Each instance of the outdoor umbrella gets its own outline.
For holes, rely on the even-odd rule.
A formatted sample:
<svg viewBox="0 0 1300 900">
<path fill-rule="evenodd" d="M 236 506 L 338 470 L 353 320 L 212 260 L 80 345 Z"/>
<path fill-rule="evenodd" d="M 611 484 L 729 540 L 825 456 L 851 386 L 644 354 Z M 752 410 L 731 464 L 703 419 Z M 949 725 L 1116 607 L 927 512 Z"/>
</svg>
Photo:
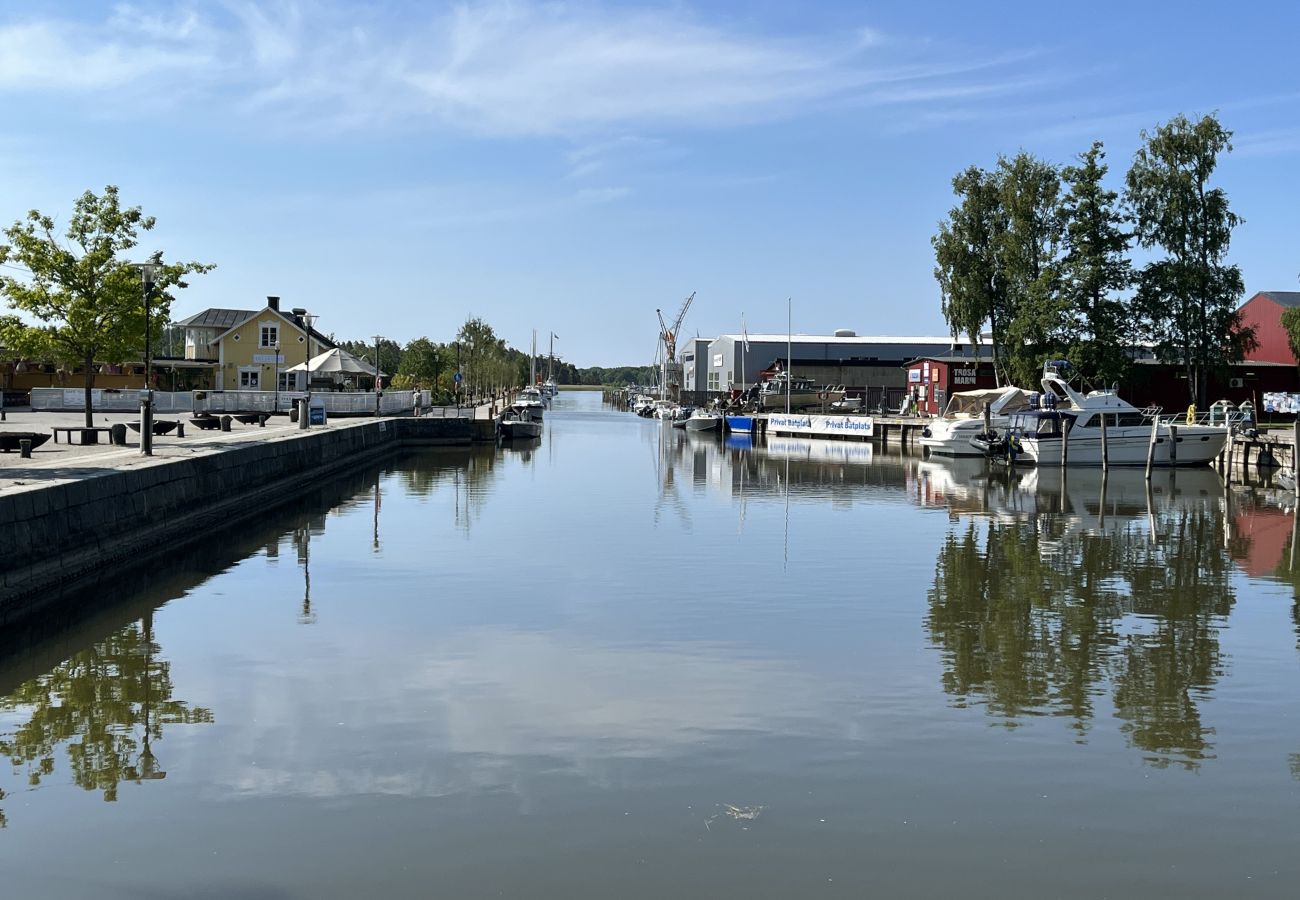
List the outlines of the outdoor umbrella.
<svg viewBox="0 0 1300 900">
<path fill-rule="evenodd" d="M 333 374 L 338 373 L 374 376 L 374 366 L 339 348 L 333 348 L 305 362 L 284 370 L 288 372 L 306 371 L 310 373 Z M 381 371 L 379 376 L 386 378 L 388 374 Z"/>
</svg>

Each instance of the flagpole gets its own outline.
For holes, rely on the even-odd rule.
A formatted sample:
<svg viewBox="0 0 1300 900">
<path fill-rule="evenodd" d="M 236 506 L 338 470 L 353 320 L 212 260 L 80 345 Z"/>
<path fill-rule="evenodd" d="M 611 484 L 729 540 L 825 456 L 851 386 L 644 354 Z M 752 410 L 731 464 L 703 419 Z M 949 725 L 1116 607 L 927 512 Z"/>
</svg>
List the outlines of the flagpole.
<svg viewBox="0 0 1300 900">
<path fill-rule="evenodd" d="M 745 316 L 742 311 L 742 334 L 741 355 L 740 382 L 741 396 L 744 397 L 745 385 L 745 352 L 747 341 L 747 326 L 745 322 Z"/>
<path fill-rule="evenodd" d="M 786 377 L 787 375 L 787 394 L 786 413 L 790 415 L 791 409 L 792 360 L 792 298 L 787 298 L 788 314 L 788 336 Z"/>
</svg>

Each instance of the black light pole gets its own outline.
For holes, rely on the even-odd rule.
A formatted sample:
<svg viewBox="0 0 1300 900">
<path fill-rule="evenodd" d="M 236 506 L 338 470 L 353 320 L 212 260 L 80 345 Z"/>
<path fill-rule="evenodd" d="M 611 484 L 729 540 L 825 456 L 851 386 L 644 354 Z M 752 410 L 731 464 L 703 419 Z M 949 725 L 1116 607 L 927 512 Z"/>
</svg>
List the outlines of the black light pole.
<svg viewBox="0 0 1300 900">
<path fill-rule="evenodd" d="M 304 397 L 300 400 L 299 413 L 299 428 L 305 430 L 309 428 L 310 385 L 310 372 L 309 365 L 311 357 L 311 328 L 315 317 L 308 314 L 306 308 L 292 308 L 292 313 L 301 320 L 304 328 L 305 339 L 304 374 Z"/>
<path fill-rule="evenodd" d="M 454 389 L 456 401 L 457 418 L 459 418 L 460 406 L 461 372 L 460 345 L 458 341 L 453 343 L 456 348 L 456 361 L 457 359 L 456 371 L 454 375 Z"/>
<path fill-rule="evenodd" d="M 161 252 L 155 252 L 148 263 L 140 264 L 142 287 L 145 333 L 144 356 L 144 371 L 145 387 L 140 399 L 140 451 L 142 455 L 152 456 L 153 417 L 152 398 L 150 296 L 152 291 L 154 278 L 154 268 L 161 265 Z"/>
</svg>

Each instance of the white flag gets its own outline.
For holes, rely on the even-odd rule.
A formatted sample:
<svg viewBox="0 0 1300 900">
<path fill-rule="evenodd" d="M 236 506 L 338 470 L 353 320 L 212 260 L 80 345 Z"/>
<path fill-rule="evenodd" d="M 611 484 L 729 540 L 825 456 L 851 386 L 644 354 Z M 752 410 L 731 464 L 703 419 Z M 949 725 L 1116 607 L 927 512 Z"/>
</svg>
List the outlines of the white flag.
<svg viewBox="0 0 1300 900">
<path fill-rule="evenodd" d="M 742 321 L 743 343 L 745 351 L 748 352 L 750 348 L 747 330 L 747 326 L 745 323 L 744 315 L 742 313 Z"/>
</svg>

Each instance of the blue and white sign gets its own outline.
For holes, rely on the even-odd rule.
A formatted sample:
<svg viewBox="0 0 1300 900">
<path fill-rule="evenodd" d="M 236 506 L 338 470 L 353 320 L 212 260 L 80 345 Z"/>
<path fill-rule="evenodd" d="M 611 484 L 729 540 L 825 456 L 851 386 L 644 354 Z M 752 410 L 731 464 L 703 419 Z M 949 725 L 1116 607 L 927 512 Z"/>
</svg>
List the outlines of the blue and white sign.
<svg viewBox="0 0 1300 900">
<path fill-rule="evenodd" d="M 777 434 L 795 434 L 828 437 L 850 437 L 871 438 L 874 432 L 873 418 L 868 416 L 773 414 L 768 418 L 768 431 Z"/>
<path fill-rule="evenodd" d="M 462 382 L 463 378 L 462 374 L 460 372 L 456 372 L 453 377 L 454 383 L 458 384 Z"/>
</svg>

